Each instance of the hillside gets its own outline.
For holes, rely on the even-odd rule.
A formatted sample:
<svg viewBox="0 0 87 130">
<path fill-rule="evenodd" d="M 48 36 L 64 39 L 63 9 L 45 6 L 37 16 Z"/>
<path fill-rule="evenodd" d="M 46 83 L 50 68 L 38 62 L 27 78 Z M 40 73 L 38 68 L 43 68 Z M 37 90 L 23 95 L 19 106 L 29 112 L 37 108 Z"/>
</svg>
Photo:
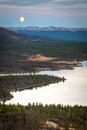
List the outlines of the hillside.
<svg viewBox="0 0 87 130">
<path fill-rule="evenodd" d="M 34 36 L 24 34 L 24 35 L 18 32 L 16 31 L 18 30 L 13 31 L 8 29 L 9 28 L 0 28 L 0 73 L 4 73 L 15 72 L 13 73 L 20 72 L 26 72 L 30 71 L 51 69 L 52 70 L 66 69 L 70 69 L 77 65 L 74 61 L 85 60 L 87 59 L 87 42 L 68 41 L 60 40 L 49 39 L 49 37 L 45 38 Z M 45 59 L 43 60 L 38 60 L 40 59 Z M 66 61 L 70 61 L 71 62 L 66 62 Z M 30 59 L 33 58 L 32 60 Z M 62 61 L 64 62 L 59 62 Z M 39 55 L 39 59 L 38 57 Z M 50 32 L 51 34 L 51 31 Z M 48 60 L 49 59 L 51 60 Z"/>
<path fill-rule="evenodd" d="M 1 41 L 4 42 L 2 41 L 6 42 L 6 40 L 10 38 L 11 39 L 19 39 L 19 34 L 16 32 L 9 30 L 8 28 L 0 27 L 0 43 Z"/>
</svg>

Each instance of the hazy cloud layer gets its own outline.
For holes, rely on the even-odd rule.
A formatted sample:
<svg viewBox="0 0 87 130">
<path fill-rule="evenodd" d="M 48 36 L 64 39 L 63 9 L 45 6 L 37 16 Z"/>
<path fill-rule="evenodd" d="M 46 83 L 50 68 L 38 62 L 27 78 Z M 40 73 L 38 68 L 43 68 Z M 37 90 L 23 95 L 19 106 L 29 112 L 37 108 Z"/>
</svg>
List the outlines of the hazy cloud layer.
<svg viewBox="0 0 87 130">
<path fill-rule="evenodd" d="M 87 0 L 60 0 L 62 1 L 58 0 L 55 0 L 54 4 L 55 3 L 56 4 L 65 5 L 69 6 L 67 5 L 73 5 L 84 4 L 85 3 L 86 5 L 87 1 Z"/>
<path fill-rule="evenodd" d="M 0 0 L 0 4 L 5 5 L 11 5 L 24 6 L 30 6 L 42 4 L 51 0 Z"/>
<path fill-rule="evenodd" d="M 54 5 L 58 6 L 56 5 L 61 6 L 68 6 L 82 4 L 87 4 L 87 0 L 0 0 L 0 4 L 3 5 L 9 5 L 22 6 L 34 6 L 39 5 L 52 6 L 50 5 L 56 6 Z"/>
</svg>

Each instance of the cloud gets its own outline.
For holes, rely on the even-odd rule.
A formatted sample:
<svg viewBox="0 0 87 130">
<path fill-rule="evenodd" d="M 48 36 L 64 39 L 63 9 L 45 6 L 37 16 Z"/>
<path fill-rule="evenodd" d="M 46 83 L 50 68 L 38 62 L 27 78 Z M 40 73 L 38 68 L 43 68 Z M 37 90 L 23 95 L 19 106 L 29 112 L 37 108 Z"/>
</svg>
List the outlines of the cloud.
<svg viewBox="0 0 87 130">
<path fill-rule="evenodd" d="M 0 4 L 3 5 L 10 5 L 23 6 L 32 6 L 42 4 L 46 2 L 50 2 L 52 0 L 0 0 Z"/>
<path fill-rule="evenodd" d="M 51 7 L 55 8 L 57 7 L 60 8 L 58 7 L 67 8 L 67 7 L 74 8 L 72 7 L 80 8 L 78 7 L 82 8 L 86 8 L 87 6 L 87 0 L 0 0 L 0 5 L 5 6 L 7 5 L 10 6 L 25 7 L 33 7 L 31 6 L 38 7 L 49 7 L 53 8 Z"/>
<path fill-rule="evenodd" d="M 54 4 L 62 5 L 66 5 L 64 6 L 68 5 L 67 6 L 72 5 L 85 4 L 87 4 L 87 0 L 53 0 Z"/>
</svg>

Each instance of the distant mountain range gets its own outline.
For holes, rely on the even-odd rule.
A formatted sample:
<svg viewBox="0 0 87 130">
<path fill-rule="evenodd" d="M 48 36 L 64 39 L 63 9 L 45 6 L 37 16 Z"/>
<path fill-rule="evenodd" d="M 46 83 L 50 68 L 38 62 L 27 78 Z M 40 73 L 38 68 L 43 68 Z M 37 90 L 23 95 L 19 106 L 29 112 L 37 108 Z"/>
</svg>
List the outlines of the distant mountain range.
<svg viewBox="0 0 87 130">
<path fill-rule="evenodd" d="M 9 29 L 17 31 L 20 30 L 25 30 L 38 31 L 74 31 L 72 32 L 79 31 L 87 31 L 87 28 L 71 28 L 61 27 L 57 27 L 49 26 L 47 27 L 10 27 Z"/>
<path fill-rule="evenodd" d="M 35 36 L 43 38 L 48 38 L 58 40 L 65 40 L 80 41 L 87 42 L 87 28 L 72 28 L 58 27 L 54 27 L 51 26 L 47 27 L 20 27 L 8 28 L 16 32 L 21 34 L 29 36 L 27 35 L 30 35 Z"/>
<path fill-rule="evenodd" d="M 5 35 L 11 35 L 11 37 L 16 38 L 20 37 L 19 36 L 19 35 L 28 36 L 34 36 L 40 38 L 45 38 L 57 40 L 63 40 L 72 41 L 76 41 L 87 42 L 87 28 L 72 28 L 58 27 L 54 27 L 51 26 L 47 27 L 13 27 L 5 28 L 0 28 L 0 33 L 2 29 L 4 30 Z M 8 32 L 8 33 L 5 32 L 9 31 Z"/>
</svg>

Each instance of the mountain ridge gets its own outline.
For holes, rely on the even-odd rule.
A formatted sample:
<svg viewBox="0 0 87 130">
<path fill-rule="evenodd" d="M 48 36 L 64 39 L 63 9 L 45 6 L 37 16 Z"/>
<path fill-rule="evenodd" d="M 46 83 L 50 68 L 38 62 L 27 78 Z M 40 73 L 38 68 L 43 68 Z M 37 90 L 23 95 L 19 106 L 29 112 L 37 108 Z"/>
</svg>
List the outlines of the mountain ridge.
<svg viewBox="0 0 87 130">
<path fill-rule="evenodd" d="M 3 39 L 1 38 L 5 39 L 5 37 L 9 37 L 15 39 L 20 39 L 22 36 L 25 40 L 26 38 L 27 37 L 32 37 L 32 39 L 38 38 L 43 39 L 43 38 L 47 39 L 56 40 L 71 41 L 87 42 L 87 28 L 75 28 L 55 27 L 50 26 L 48 27 L 10 27 L 8 28 L 0 27 L 0 39 Z"/>
<path fill-rule="evenodd" d="M 40 38 L 46 38 L 56 40 L 75 41 L 87 42 L 87 28 L 72 28 L 58 27 L 54 27 L 51 26 L 47 27 L 12 27 L 8 29 L 12 29 L 11 30 L 23 35 L 30 36 L 36 36 Z"/>
<path fill-rule="evenodd" d="M 41 27 L 35 26 L 36 27 L 30 26 L 32 27 L 9 27 L 10 30 L 17 30 L 21 29 L 24 30 L 30 30 L 34 31 L 32 30 L 37 31 L 52 31 L 59 30 L 63 30 L 76 31 L 87 31 L 87 28 L 73 28 L 61 27 L 49 26 L 45 27 Z"/>
</svg>

